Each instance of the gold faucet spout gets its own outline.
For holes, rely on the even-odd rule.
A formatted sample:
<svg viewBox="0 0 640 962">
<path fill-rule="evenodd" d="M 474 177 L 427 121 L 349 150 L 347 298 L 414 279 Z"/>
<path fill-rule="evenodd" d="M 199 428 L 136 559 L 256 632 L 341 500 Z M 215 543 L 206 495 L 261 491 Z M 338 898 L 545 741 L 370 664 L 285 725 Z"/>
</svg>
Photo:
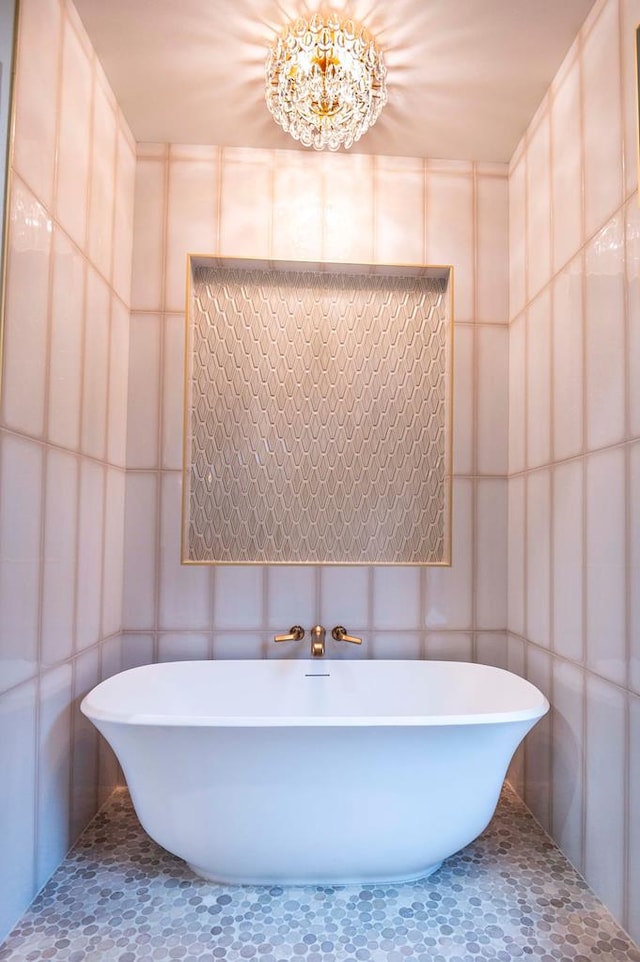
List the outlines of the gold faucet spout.
<svg viewBox="0 0 640 962">
<path fill-rule="evenodd" d="M 325 653 L 325 628 L 319 625 L 315 625 L 310 631 L 311 639 L 311 655 L 314 657 L 322 657 Z"/>
</svg>

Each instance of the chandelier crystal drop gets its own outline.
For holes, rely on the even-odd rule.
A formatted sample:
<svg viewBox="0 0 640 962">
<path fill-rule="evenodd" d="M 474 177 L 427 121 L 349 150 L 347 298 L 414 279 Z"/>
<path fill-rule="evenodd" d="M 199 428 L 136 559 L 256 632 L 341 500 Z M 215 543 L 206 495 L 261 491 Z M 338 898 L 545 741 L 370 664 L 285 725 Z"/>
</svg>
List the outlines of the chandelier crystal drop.
<svg viewBox="0 0 640 962">
<path fill-rule="evenodd" d="M 266 103 L 276 122 L 295 139 L 309 148 L 337 150 L 341 145 L 348 149 L 374 124 L 387 100 L 386 70 L 382 54 L 365 29 L 350 19 L 343 21 L 333 12 L 325 16 L 317 13 L 309 20 L 298 18 L 287 26 L 275 42 L 268 56 L 266 67 Z"/>
</svg>

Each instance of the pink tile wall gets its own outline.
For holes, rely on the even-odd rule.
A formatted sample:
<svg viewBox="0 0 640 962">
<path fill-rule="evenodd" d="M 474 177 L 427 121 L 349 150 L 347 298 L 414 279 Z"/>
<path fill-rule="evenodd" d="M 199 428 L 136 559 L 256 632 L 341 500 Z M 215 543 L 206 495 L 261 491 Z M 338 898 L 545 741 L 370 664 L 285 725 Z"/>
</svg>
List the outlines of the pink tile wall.
<svg viewBox="0 0 640 962">
<path fill-rule="evenodd" d="M 599 0 L 544 99 L 512 161 L 510 172 L 510 233 L 508 614 L 510 666 L 543 687 L 553 704 L 552 714 L 530 739 L 515 778 L 531 808 L 631 935 L 640 940 L 640 851 L 637 827 L 640 790 L 633 753 L 639 744 L 640 694 L 639 542 L 640 360 L 639 235 L 634 62 L 635 26 L 640 19 L 639 0 Z"/>
<path fill-rule="evenodd" d="M 174 657 L 308 657 L 308 645 L 274 647 L 270 636 L 293 624 L 343 624 L 366 637 L 363 648 L 332 649 L 331 657 L 481 657 L 483 633 L 504 632 L 506 626 L 508 275 L 508 192 L 505 166 L 423 161 L 418 159 L 145 144 L 138 146 L 131 319 L 124 598 L 125 652 L 134 661 Z M 456 300 L 454 510 L 454 563 L 452 569 L 376 568 L 180 567 L 179 559 L 182 441 L 184 296 L 187 252 L 285 259 L 454 264 Z M 503 657 L 494 646 L 492 658 Z"/>
<path fill-rule="evenodd" d="M 135 146 L 76 13 L 68 0 L 21 0 L 18 36 L 15 123 L 10 192 L 4 358 L 0 420 L 0 709 L 13 735 L 3 750 L 2 777 L 12 788 L 0 797 L 0 820 L 5 827 L 0 844 L 0 940 L 52 872 L 116 779 L 112 756 L 99 748 L 95 730 L 85 724 L 78 711 L 79 699 L 100 677 L 119 670 L 121 648 L 127 382 Z"/>
</svg>

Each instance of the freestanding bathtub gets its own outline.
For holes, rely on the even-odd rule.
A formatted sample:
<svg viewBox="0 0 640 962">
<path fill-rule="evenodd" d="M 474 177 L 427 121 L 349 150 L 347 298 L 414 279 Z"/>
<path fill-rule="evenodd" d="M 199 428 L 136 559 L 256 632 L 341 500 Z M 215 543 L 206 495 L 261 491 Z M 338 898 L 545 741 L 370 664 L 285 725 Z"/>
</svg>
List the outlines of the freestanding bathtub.
<svg viewBox="0 0 640 962">
<path fill-rule="evenodd" d="M 266 660 L 162 663 L 128 670 L 101 683 L 87 695 L 80 706 L 112 746 L 122 766 L 139 819 L 150 836 L 206 879 L 235 883 L 313 884 L 409 880 L 429 875 L 448 857 L 479 836 L 493 815 L 509 762 L 519 742 L 548 709 L 547 699 L 529 682 L 504 670 L 476 664 L 426 661 L 337 661 Z"/>
</svg>

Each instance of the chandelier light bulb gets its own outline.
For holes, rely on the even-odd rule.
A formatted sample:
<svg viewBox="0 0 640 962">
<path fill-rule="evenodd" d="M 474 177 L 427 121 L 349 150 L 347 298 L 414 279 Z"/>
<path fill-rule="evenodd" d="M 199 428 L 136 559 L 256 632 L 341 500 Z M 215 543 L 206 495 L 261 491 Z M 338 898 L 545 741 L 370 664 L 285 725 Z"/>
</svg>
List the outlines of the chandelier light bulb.
<svg viewBox="0 0 640 962">
<path fill-rule="evenodd" d="M 334 12 L 326 15 L 316 14 L 308 20 L 301 17 L 290 23 L 276 40 L 268 56 L 266 66 L 266 103 L 276 122 L 295 139 L 308 148 L 336 150 L 342 146 L 349 148 L 374 124 L 387 100 L 386 69 L 382 53 L 364 28 L 350 19 L 343 21 Z"/>
</svg>

